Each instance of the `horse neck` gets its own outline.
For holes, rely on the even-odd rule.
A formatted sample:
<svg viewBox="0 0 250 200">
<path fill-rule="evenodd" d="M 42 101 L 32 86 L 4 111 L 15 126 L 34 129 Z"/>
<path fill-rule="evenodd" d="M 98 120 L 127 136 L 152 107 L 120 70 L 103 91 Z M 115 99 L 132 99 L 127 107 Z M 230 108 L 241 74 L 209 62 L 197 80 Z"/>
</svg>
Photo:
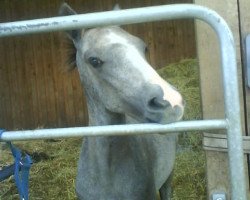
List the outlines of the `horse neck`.
<svg viewBox="0 0 250 200">
<path fill-rule="evenodd" d="M 88 162 L 94 167 L 98 166 L 102 166 L 102 170 L 99 170 L 99 175 L 103 177 L 103 180 L 107 179 L 109 168 L 109 159 L 110 155 L 113 155 L 117 153 L 117 150 L 113 148 L 111 151 L 110 146 L 115 141 L 119 141 L 123 143 L 123 145 L 128 145 L 127 141 L 129 136 L 128 137 L 110 136 L 99 136 L 95 137 L 88 137 L 84 139 L 86 141 L 82 147 L 82 153 L 85 149 L 85 153 L 91 155 L 88 155 Z M 89 118 L 89 125 L 92 126 L 112 125 L 121 124 L 125 124 L 125 117 L 119 114 L 108 111 L 101 102 L 97 101 L 93 98 L 91 96 L 87 96 L 87 102 Z M 125 137 L 127 139 L 124 141 Z"/>
<path fill-rule="evenodd" d="M 87 103 L 89 119 L 89 125 L 92 126 L 114 125 L 121 124 L 125 124 L 125 116 L 120 114 L 111 112 L 105 108 L 105 107 L 102 102 L 99 101 L 94 98 L 92 98 L 92 96 L 87 95 Z"/>
</svg>

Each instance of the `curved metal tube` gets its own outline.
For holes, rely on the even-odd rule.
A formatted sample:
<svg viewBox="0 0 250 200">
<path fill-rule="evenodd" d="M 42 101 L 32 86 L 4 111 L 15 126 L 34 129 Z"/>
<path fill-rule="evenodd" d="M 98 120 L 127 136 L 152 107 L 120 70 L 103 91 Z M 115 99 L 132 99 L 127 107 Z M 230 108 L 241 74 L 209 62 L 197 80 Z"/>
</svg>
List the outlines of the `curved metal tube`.
<svg viewBox="0 0 250 200">
<path fill-rule="evenodd" d="M 140 8 L 114 11 L 102 12 L 69 16 L 63 17 L 57 17 L 24 21 L 5 23 L 0 23 L 0 37 L 19 35 L 24 34 L 68 30 L 100 26 L 115 25 L 132 24 L 146 22 L 159 21 L 186 18 L 192 18 L 199 19 L 209 24 L 214 29 L 218 36 L 220 45 L 224 90 L 225 114 L 225 118 L 228 124 L 227 129 L 228 138 L 229 156 L 230 169 L 231 185 L 232 199 L 242 200 L 246 200 L 246 192 L 242 144 L 242 135 L 241 121 L 238 84 L 237 75 L 236 56 L 233 37 L 229 28 L 224 19 L 215 12 L 207 8 L 196 5 L 183 4 L 177 5 L 168 5 Z"/>
</svg>

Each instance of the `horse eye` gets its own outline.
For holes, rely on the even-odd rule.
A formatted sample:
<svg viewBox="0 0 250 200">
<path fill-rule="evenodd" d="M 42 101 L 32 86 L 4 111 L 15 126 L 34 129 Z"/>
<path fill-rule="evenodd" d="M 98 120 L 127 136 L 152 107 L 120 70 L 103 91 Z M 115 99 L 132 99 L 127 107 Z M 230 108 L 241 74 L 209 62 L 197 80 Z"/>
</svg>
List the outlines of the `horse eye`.
<svg viewBox="0 0 250 200">
<path fill-rule="evenodd" d="M 89 57 L 88 60 L 91 65 L 95 68 L 100 67 L 103 63 L 103 61 L 96 57 Z"/>
</svg>

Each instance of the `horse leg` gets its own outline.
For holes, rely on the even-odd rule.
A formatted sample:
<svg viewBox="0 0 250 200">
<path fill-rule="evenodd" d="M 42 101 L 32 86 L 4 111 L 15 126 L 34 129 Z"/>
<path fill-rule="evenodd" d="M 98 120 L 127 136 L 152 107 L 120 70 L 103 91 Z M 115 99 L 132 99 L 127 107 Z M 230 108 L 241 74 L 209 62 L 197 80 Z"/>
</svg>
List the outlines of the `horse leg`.
<svg viewBox="0 0 250 200">
<path fill-rule="evenodd" d="M 162 186 L 159 191 L 160 192 L 160 196 L 161 200 L 170 200 L 172 196 L 172 193 L 171 184 L 173 177 L 173 170 L 170 175 L 166 181 Z"/>
</svg>

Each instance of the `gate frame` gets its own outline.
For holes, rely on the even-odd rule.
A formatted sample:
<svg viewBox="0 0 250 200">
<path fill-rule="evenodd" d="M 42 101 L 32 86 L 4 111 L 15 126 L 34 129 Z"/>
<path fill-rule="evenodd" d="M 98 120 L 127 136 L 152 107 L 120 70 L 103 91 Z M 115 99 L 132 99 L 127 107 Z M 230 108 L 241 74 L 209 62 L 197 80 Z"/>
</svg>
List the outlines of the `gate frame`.
<svg viewBox="0 0 250 200">
<path fill-rule="evenodd" d="M 201 20 L 205 22 L 213 28 L 216 33 L 220 43 L 221 63 L 223 78 L 225 113 L 225 119 L 178 122 L 166 125 L 147 124 L 91 127 L 55 129 L 32 130 L 26 131 L 8 131 L 3 133 L 0 138 L 0 141 L 22 140 L 82 136 L 138 134 L 157 132 L 161 133 L 170 132 L 175 132 L 191 130 L 211 130 L 226 129 L 228 138 L 230 177 L 232 199 L 247 200 L 246 195 L 246 189 L 244 171 L 244 167 L 242 143 L 242 133 L 240 109 L 237 71 L 235 47 L 233 36 L 231 31 L 224 19 L 214 11 L 205 7 L 189 4 L 176 4 L 174 5 L 169 5 L 148 7 L 122 10 L 101 12 L 69 16 L 48 18 L 14 22 L 4 23 L 0 23 L 0 37 L 4 37 L 34 33 L 38 33 L 96 27 L 98 26 L 117 25 L 131 24 L 156 21 L 169 20 L 184 18 L 193 18 Z"/>
</svg>

